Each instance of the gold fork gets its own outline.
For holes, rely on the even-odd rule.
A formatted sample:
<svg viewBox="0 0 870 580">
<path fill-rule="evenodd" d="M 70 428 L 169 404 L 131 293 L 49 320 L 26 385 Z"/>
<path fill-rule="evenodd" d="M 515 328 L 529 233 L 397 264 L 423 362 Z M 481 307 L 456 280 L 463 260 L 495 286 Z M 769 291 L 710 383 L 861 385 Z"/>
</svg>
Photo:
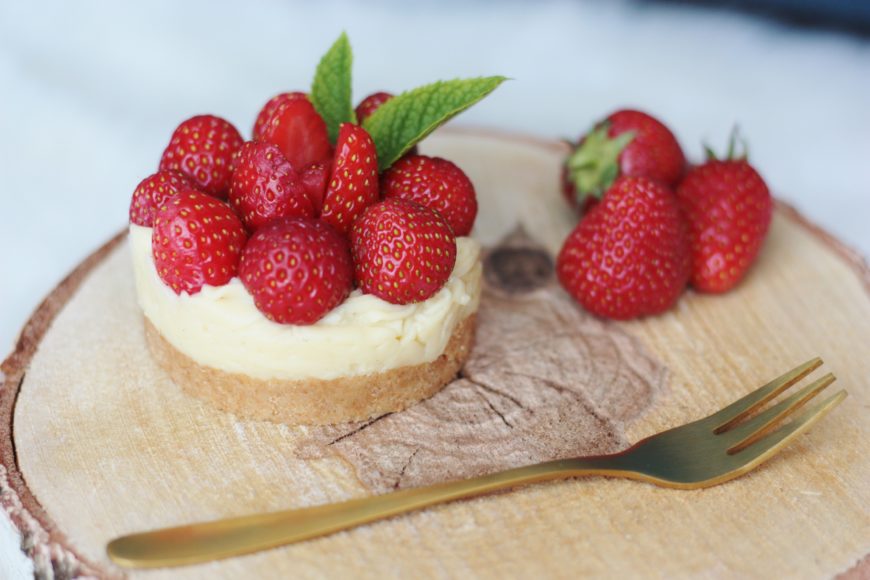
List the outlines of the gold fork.
<svg viewBox="0 0 870 580">
<path fill-rule="evenodd" d="M 479 477 L 336 503 L 273 513 L 252 515 L 133 534 L 113 540 L 107 547 L 108 556 L 119 565 L 133 567 L 158 567 L 190 564 L 239 555 L 310 539 L 437 504 L 548 480 L 594 475 L 631 478 L 671 488 L 690 489 L 712 486 L 743 475 L 779 452 L 786 444 L 813 425 L 846 397 L 846 391 L 841 391 L 806 410 L 786 425 L 781 423 L 834 381 L 835 377 L 829 373 L 771 407 L 750 418 L 753 413 L 822 364 L 821 358 L 815 358 L 795 368 L 708 417 L 665 431 L 642 440 L 625 451 L 609 455 L 558 460 L 517 468 Z"/>
</svg>

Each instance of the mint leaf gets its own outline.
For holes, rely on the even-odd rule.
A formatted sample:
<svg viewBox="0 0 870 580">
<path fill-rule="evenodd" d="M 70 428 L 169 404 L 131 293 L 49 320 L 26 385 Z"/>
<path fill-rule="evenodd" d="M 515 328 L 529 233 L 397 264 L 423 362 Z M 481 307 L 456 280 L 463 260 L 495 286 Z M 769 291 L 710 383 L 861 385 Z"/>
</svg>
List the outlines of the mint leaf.
<svg viewBox="0 0 870 580">
<path fill-rule="evenodd" d="M 317 67 L 311 90 L 310 99 L 314 107 L 325 121 L 330 139 L 334 145 L 336 141 L 340 124 L 345 122 L 356 123 L 356 118 L 352 104 L 351 83 L 352 51 L 347 36 L 344 31 L 322 58 Z"/>
<path fill-rule="evenodd" d="M 500 85 L 507 78 L 499 76 L 440 81 L 405 92 L 385 102 L 369 117 L 365 119 L 363 126 L 370 134 L 376 146 L 380 172 L 386 170 L 406 152 L 439 126 L 479 101 Z"/>
</svg>

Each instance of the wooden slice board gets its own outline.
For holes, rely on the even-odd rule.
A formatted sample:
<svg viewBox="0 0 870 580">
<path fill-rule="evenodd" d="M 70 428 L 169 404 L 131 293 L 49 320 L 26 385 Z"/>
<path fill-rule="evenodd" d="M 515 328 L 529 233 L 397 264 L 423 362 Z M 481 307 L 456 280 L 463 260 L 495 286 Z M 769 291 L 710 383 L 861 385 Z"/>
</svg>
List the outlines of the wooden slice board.
<svg viewBox="0 0 870 580">
<path fill-rule="evenodd" d="M 23 548 L 41 574 L 190 578 L 555 576 L 600 575 L 802 577 L 870 574 L 870 297 L 870 274 L 864 261 L 780 204 L 765 249 L 750 276 L 737 290 L 720 297 L 690 292 L 667 315 L 628 323 L 603 323 L 580 312 L 550 282 L 517 299 L 509 287 L 487 289 L 473 367 L 438 398 L 363 429 L 310 430 L 237 420 L 184 396 L 152 362 L 145 347 L 125 237 L 120 235 L 90 257 L 49 296 L 24 329 L 16 350 L 3 364 L 5 379 L 0 397 L 0 501 L 23 537 Z M 672 491 L 622 480 L 588 479 L 548 484 L 444 506 L 313 541 L 225 561 L 170 570 L 125 571 L 111 565 L 103 551 L 108 540 L 120 534 L 181 523 L 341 500 L 388 489 L 399 466 L 395 485 L 404 486 L 541 457 L 616 446 L 706 414 L 796 364 L 819 354 L 851 395 L 833 415 L 760 470 L 725 485 L 698 491 Z M 482 204 L 475 235 L 489 246 L 530 239 L 553 255 L 573 222 L 558 193 L 559 165 L 566 151 L 558 144 L 488 133 L 453 131 L 430 137 L 423 150 L 455 160 L 473 178 Z M 519 311 L 528 316 L 536 350 L 530 356 L 515 333 L 505 337 L 517 350 L 497 352 L 504 364 L 482 364 Z M 449 451 L 480 443 L 495 459 L 487 464 Z M 461 423 L 439 416 L 440 405 L 465 405 Z M 400 454 L 416 427 L 421 460 Z M 538 310 L 563 327 L 539 333 Z"/>
</svg>

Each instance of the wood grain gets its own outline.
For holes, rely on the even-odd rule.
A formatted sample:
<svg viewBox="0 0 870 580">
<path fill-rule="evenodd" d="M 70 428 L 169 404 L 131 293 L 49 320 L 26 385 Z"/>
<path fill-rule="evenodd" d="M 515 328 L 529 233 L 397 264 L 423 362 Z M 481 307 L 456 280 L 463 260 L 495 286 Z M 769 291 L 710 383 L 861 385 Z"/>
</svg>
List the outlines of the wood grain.
<svg viewBox="0 0 870 580">
<path fill-rule="evenodd" d="M 688 292 L 674 311 L 660 317 L 622 324 L 591 322 L 571 309 L 570 327 L 594 323 L 642 346 L 650 361 L 668 369 L 667 384 L 648 411 L 623 429 L 628 441 L 703 415 L 808 357 L 820 354 L 852 395 L 834 415 L 765 467 L 727 485 L 696 491 L 673 491 L 625 481 L 603 479 L 568 481 L 441 507 L 307 543 L 217 563 L 168 571 L 134 572 L 133 576 L 160 578 L 315 576 L 393 577 L 634 575 L 667 576 L 827 577 L 848 570 L 870 551 L 870 428 L 868 424 L 870 317 L 866 265 L 845 255 L 787 211 L 779 210 L 760 261 L 744 284 L 727 296 L 713 297 Z M 204 519 L 339 500 L 369 493 L 347 460 L 336 454 L 301 460 L 294 450 L 313 433 L 260 423 L 240 422 L 187 397 L 156 368 L 145 349 L 125 245 L 92 260 L 76 281 L 48 301 L 57 306 L 34 319 L 24 344 L 2 367 L 7 374 L 0 400 L 5 415 L 3 507 L 19 502 L 15 518 L 41 570 L 67 574 L 120 574 L 103 555 L 107 539 L 126 532 Z M 561 147 L 494 136 L 443 134 L 426 143 L 428 150 L 456 160 L 477 184 L 483 209 L 477 231 L 484 243 L 496 244 L 521 224 L 553 254 L 570 226 L 571 216 L 562 210 L 557 187 Z M 471 380 L 504 380 L 499 365 L 482 363 Z M 409 485 L 428 477 L 419 463 L 406 480 Z M 47 535 L 29 533 L 28 517 Z"/>
<path fill-rule="evenodd" d="M 429 399 L 401 413 L 391 414 L 363 424 L 311 430 L 311 441 L 303 441 L 305 456 L 321 456 L 324 451 L 337 453 L 352 465 L 358 478 L 371 491 L 380 492 L 441 482 L 554 459 L 612 452 L 628 446 L 622 426 L 642 414 L 664 387 L 667 370 L 637 341 L 614 325 L 607 324 L 577 308 L 555 281 L 552 257 L 521 229 L 499 242 L 484 260 L 485 279 L 475 348 L 457 380 Z"/>
</svg>

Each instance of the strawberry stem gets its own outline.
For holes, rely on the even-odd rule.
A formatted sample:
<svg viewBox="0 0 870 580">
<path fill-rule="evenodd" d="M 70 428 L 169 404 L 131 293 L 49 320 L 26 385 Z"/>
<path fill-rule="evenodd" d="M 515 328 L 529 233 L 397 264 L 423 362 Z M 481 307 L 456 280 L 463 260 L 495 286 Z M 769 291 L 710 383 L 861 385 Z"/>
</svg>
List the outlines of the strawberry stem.
<svg viewBox="0 0 870 580">
<path fill-rule="evenodd" d="M 703 147 L 708 161 L 709 160 L 718 160 L 717 154 L 713 148 L 708 144 L 704 142 Z"/>
<path fill-rule="evenodd" d="M 748 143 L 741 133 L 738 124 L 734 124 L 729 136 L 727 153 L 724 159 L 726 161 L 747 160 L 749 155 L 749 148 Z M 708 160 L 720 160 L 715 152 L 708 144 L 704 143 L 703 147 Z M 738 144 L 740 150 L 738 153 Z"/>
<path fill-rule="evenodd" d="M 569 178 L 575 187 L 578 202 L 582 206 L 588 196 L 600 198 L 616 179 L 619 173 L 618 156 L 633 139 L 636 134 L 632 131 L 627 131 L 612 138 L 608 137 L 609 123 L 604 122 L 589 132 L 566 161 L 569 174 Z"/>
</svg>

